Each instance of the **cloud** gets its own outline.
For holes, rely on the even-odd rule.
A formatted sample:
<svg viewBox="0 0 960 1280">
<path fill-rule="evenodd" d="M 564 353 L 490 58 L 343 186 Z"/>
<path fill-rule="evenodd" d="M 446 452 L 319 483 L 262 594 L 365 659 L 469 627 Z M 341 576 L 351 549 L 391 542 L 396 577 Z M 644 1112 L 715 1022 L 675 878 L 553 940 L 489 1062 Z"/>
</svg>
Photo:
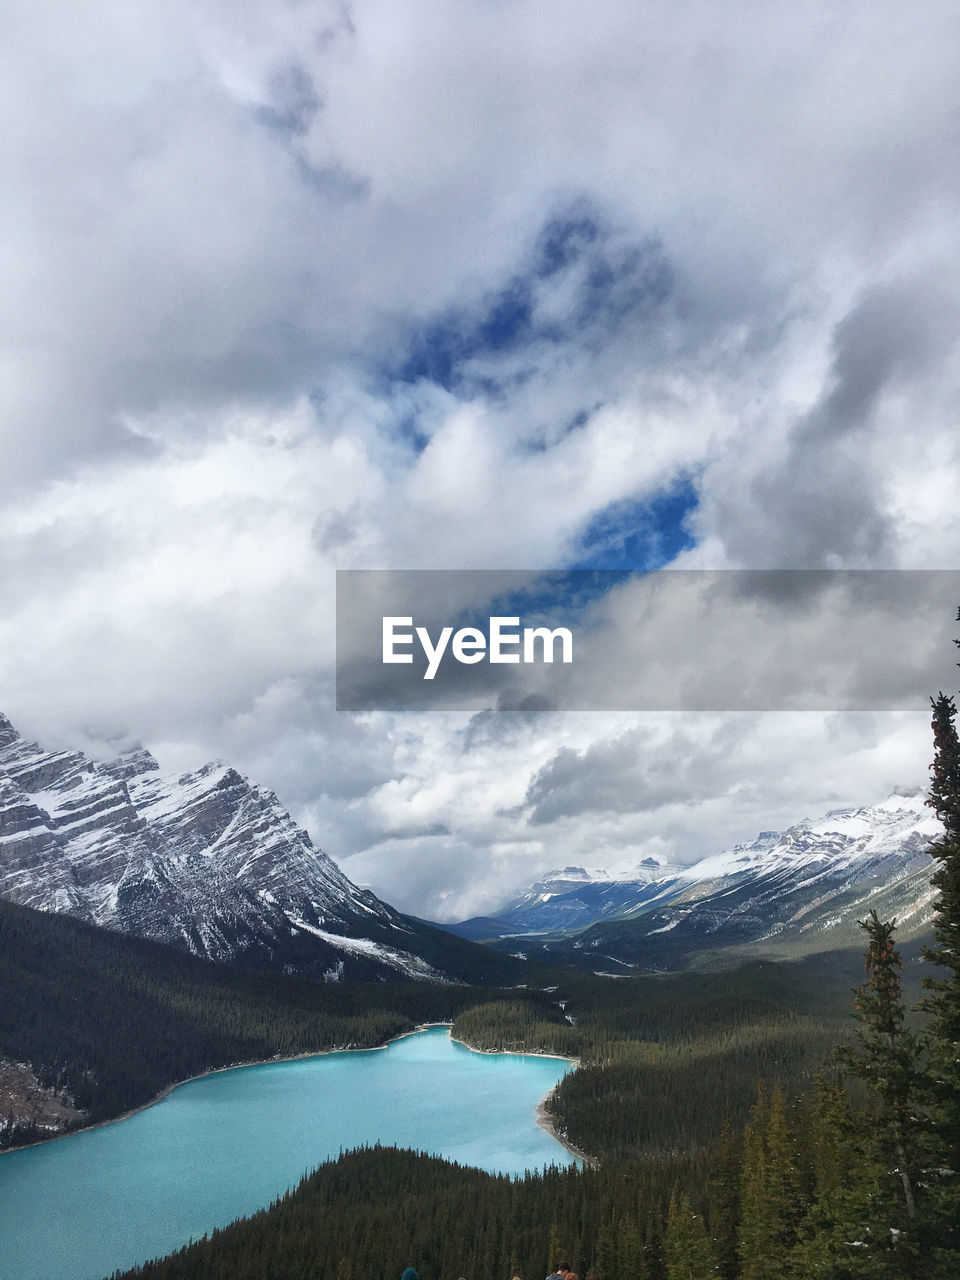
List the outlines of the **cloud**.
<svg viewBox="0 0 960 1280">
<path fill-rule="evenodd" d="M 333 710 L 335 568 L 527 568 L 664 563 L 705 567 L 955 567 L 958 555 L 958 324 L 956 7 L 769 5 L 735 12 L 704 4 L 427 4 L 425 0 L 185 5 L 136 2 L 23 10 L 10 22 L 0 59 L 6 193 L 0 228 L 4 274 L 0 494 L 0 708 L 51 745 L 133 733 L 175 767 L 226 755 L 279 791 L 327 849 L 412 909 L 465 914 L 555 863 L 677 855 L 778 822 L 829 798 L 868 799 L 929 753 L 920 730 L 869 717 L 848 735 L 828 716 L 782 740 L 760 720 L 667 729 L 610 716 L 340 717 Z M 929 644 L 918 634 L 903 649 L 926 663 Z"/>
<path fill-rule="evenodd" d="M 366 807 L 378 829 L 397 831 L 406 822 L 410 833 L 359 849 L 344 864 L 349 875 L 378 884 L 391 900 L 433 918 L 455 919 L 496 909 L 550 869 L 567 865 L 629 870 L 645 857 L 680 866 L 771 829 L 783 829 L 806 816 L 817 817 L 833 807 L 881 800 L 895 787 L 923 786 L 928 745 L 928 712 L 836 716 L 796 712 L 775 715 L 627 716 L 553 716 L 479 744 L 469 753 L 450 755 L 451 729 L 445 716 L 404 717 L 389 735 L 397 745 L 396 778 L 370 794 Z M 431 839 L 421 833 L 430 822 L 447 823 L 451 834 Z"/>
<path fill-rule="evenodd" d="M 704 500 L 730 554 L 739 563 L 804 567 L 879 566 L 902 563 L 900 523 L 893 512 L 902 469 L 890 459 L 905 434 L 927 448 L 946 428 L 937 404 L 946 385 L 955 386 L 960 290 L 945 296 L 942 276 L 934 281 L 928 271 L 875 285 L 858 298 L 831 331 L 830 365 L 811 407 L 797 418 L 775 456 L 751 460 L 742 442 L 703 479 Z M 915 423 L 903 417 L 907 404 L 924 419 Z"/>
<path fill-rule="evenodd" d="M 531 779 L 525 798 L 534 825 L 589 812 L 631 813 L 654 809 L 685 800 L 693 804 L 709 793 L 716 780 L 703 773 L 704 757 L 711 766 L 716 761 L 716 747 L 712 742 L 707 752 L 694 754 L 694 744 L 681 733 L 669 743 L 669 749 L 648 757 L 644 749 L 654 747 L 649 735 L 640 730 L 632 730 L 619 738 L 592 743 L 583 753 L 569 747 L 562 748 Z"/>
<path fill-rule="evenodd" d="M 557 364 L 556 349 L 567 350 L 573 345 L 587 354 L 605 350 L 628 330 L 635 339 L 645 326 L 656 328 L 658 315 L 670 295 L 673 280 L 670 266 L 658 241 L 631 239 L 607 224 L 600 211 L 582 199 L 570 209 L 549 216 L 536 238 L 524 268 L 491 294 L 474 300 L 472 308 L 456 307 L 431 320 L 414 335 L 401 362 L 386 377 L 406 382 L 425 380 L 466 397 L 484 394 L 495 399 Z"/>
</svg>

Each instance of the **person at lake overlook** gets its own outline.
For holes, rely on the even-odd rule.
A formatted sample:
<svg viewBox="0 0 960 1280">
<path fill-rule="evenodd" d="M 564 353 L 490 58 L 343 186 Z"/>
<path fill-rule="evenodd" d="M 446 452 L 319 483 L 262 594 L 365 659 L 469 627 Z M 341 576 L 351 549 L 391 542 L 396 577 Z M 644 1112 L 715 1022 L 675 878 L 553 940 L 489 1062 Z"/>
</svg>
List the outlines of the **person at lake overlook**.
<svg viewBox="0 0 960 1280">
<path fill-rule="evenodd" d="M 560 1276 L 560 1280 L 579 1280 L 576 1274 L 570 1267 L 568 1263 L 562 1263 L 557 1266 L 557 1272 Z"/>
<path fill-rule="evenodd" d="M 407 1267 L 402 1273 L 401 1280 L 420 1280 L 417 1271 L 411 1267 Z"/>
</svg>

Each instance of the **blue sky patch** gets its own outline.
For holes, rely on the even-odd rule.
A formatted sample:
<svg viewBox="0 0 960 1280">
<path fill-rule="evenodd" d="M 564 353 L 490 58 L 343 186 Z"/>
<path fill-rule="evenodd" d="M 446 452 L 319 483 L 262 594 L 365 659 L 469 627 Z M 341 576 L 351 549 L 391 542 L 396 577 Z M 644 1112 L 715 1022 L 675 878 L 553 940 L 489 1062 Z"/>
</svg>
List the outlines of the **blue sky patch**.
<svg viewBox="0 0 960 1280">
<path fill-rule="evenodd" d="M 687 520 L 698 504 L 698 494 L 693 477 L 684 477 L 674 485 L 644 499 L 629 499 L 612 504 L 592 519 L 581 541 L 581 554 L 568 569 L 536 573 L 523 582 L 523 574 L 518 574 L 518 584 L 491 598 L 481 591 L 476 606 L 464 609 L 454 624 L 482 626 L 488 614 L 523 617 L 526 625 L 539 622 L 557 625 L 558 618 L 570 618 L 633 575 L 651 572 L 669 565 L 681 551 L 694 547 L 695 541 L 687 526 Z"/>
<path fill-rule="evenodd" d="M 576 562 L 575 568 L 645 571 L 660 568 L 672 562 L 678 554 L 693 547 L 696 541 L 688 529 L 687 519 L 698 504 L 698 493 L 693 478 L 686 477 L 681 482 L 651 497 L 618 501 L 595 515 L 588 526 L 581 540 L 581 553 Z"/>
<path fill-rule="evenodd" d="M 409 383 L 426 380 L 458 395 L 496 394 L 524 375 L 513 364 L 500 375 L 495 371 L 498 359 L 519 354 L 537 344 L 555 345 L 570 343 L 596 349 L 606 344 L 630 315 L 654 311 L 668 298 L 673 286 L 672 270 L 658 240 L 627 241 L 596 216 L 579 210 L 572 215 L 552 218 L 543 228 L 533 248 L 528 267 L 471 307 L 450 307 L 415 329 L 405 355 L 393 369 L 384 370 L 387 380 Z"/>
<path fill-rule="evenodd" d="M 536 245 L 534 274 L 540 278 L 548 278 L 565 269 L 582 256 L 587 249 L 597 241 L 601 234 L 601 223 L 594 215 L 585 212 L 578 215 L 567 215 L 550 219 L 542 230 Z"/>
</svg>

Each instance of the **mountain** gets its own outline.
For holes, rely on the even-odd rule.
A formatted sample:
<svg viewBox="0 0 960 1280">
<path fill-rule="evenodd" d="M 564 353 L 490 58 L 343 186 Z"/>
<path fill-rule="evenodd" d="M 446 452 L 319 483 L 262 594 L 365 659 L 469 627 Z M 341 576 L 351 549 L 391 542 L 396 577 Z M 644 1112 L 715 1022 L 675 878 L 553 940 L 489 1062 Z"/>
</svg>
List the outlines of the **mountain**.
<svg viewBox="0 0 960 1280">
<path fill-rule="evenodd" d="M 529 924 L 521 945 L 525 955 L 583 964 L 599 971 L 625 972 L 633 968 L 677 968 L 703 955 L 800 955 L 861 944 L 857 922 L 874 909 L 884 918 L 896 918 L 900 939 L 919 937 L 930 929 L 935 893 L 929 882 L 932 860 L 925 849 L 942 829 L 920 794 L 894 794 L 878 805 L 833 810 L 818 820 L 805 819 L 783 832 L 764 831 L 753 840 L 684 868 L 663 868 L 654 880 L 615 879 L 570 868 L 534 885 L 525 896 L 486 919 L 487 938 L 503 949 L 516 949 L 522 925 Z M 451 928 L 473 930 L 474 921 Z"/>
<path fill-rule="evenodd" d="M 550 872 L 520 896 L 492 916 L 474 917 L 462 922 L 440 926 L 463 937 L 483 941 L 530 936 L 558 935 L 582 929 L 602 919 L 617 918 L 634 911 L 661 892 L 664 868 L 652 859 L 647 859 L 626 875 L 617 877 L 600 870 L 589 871 L 581 867 L 570 867 Z"/>
<path fill-rule="evenodd" d="M 7 718 L 0 714 L 0 898 L 173 945 L 216 961 L 323 976 L 330 980 L 391 978 L 508 981 L 517 977 L 517 963 L 405 917 L 371 893 L 355 886 L 295 822 L 275 795 L 219 761 L 180 775 L 163 776 L 150 752 L 140 747 L 102 763 L 76 751 L 47 751 L 21 737 Z"/>
</svg>

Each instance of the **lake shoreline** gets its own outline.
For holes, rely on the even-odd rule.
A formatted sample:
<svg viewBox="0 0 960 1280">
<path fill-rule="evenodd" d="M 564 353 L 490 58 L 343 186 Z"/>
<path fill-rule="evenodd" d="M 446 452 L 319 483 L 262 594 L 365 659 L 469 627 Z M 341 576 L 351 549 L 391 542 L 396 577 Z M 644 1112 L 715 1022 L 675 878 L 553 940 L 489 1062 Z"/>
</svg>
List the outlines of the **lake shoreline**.
<svg viewBox="0 0 960 1280">
<path fill-rule="evenodd" d="M 598 1158 L 585 1152 L 567 1140 L 557 1129 L 555 1118 L 548 1108 L 549 1101 L 559 1086 L 559 1081 L 545 1096 L 537 1106 L 535 1110 L 536 1123 L 560 1143 L 564 1148 L 591 1168 L 596 1168 L 600 1165 Z"/>
<path fill-rule="evenodd" d="M 148 1101 L 113 1117 L 34 1141 L 3 1149 L 0 1153 L 0 1159 L 5 1155 L 81 1135 L 128 1119 L 160 1103 L 175 1090 L 187 1084 L 226 1072 L 251 1067 L 299 1061 L 338 1053 L 373 1052 L 385 1049 L 391 1044 L 410 1036 L 432 1028 L 453 1026 L 450 1022 L 423 1023 L 391 1037 L 379 1045 L 336 1047 L 287 1055 L 241 1061 L 210 1069 L 174 1082 Z"/>
<path fill-rule="evenodd" d="M 583 1151 L 570 1142 L 558 1131 L 554 1117 L 548 1108 L 548 1103 L 559 1086 L 559 1081 L 547 1093 L 536 1106 L 534 1113 L 537 1125 L 546 1131 L 568 1151 L 590 1167 L 595 1168 L 599 1163 L 598 1158 Z M 531 1056 L 555 1059 L 571 1063 L 575 1071 L 580 1065 L 580 1059 L 564 1055 L 533 1050 L 502 1050 L 484 1049 L 451 1035 L 451 1040 L 474 1052 L 493 1055 L 500 1053 L 515 1053 L 519 1056 Z"/>
<path fill-rule="evenodd" d="M 193 1082 L 225 1072 L 243 1068 L 299 1061 L 340 1053 L 356 1053 L 380 1051 L 401 1040 L 428 1030 L 440 1027 L 452 1028 L 452 1022 L 432 1022 L 422 1024 L 387 1039 L 381 1044 L 361 1047 L 353 1046 L 332 1048 L 232 1063 L 205 1071 L 172 1083 L 148 1101 L 125 1111 L 119 1115 L 61 1133 L 4 1149 L 0 1153 L 0 1158 L 6 1155 L 78 1136 L 128 1119 L 160 1103 L 178 1088 Z M 557 1131 L 546 1105 L 557 1086 L 553 1086 L 535 1109 L 536 1123 L 550 1134 L 567 1150 L 587 1163 L 594 1164 L 594 1159 L 567 1142 Z M 472 1052 L 487 1054 L 502 1052 L 513 1052 L 520 1056 L 549 1057 L 579 1065 L 579 1060 L 562 1055 L 540 1053 L 536 1051 L 500 1051 L 483 1049 L 456 1038 L 451 1035 L 451 1040 Z"/>
</svg>

